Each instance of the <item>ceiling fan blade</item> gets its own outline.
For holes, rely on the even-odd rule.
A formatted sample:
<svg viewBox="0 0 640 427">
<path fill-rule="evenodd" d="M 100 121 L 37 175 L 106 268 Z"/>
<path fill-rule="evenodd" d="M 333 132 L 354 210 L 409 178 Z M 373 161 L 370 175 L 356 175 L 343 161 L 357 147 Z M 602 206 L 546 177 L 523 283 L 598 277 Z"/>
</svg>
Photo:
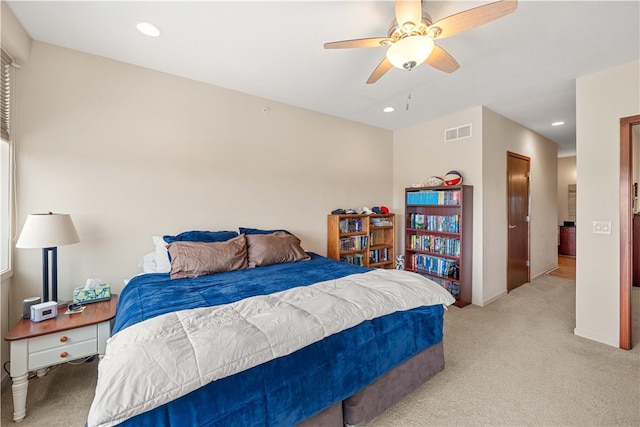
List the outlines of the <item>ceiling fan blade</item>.
<svg viewBox="0 0 640 427">
<path fill-rule="evenodd" d="M 385 41 L 390 41 L 390 39 L 386 37 L 380 37 L 378 38 L 367 38 L 329 42 L 324 44 L 324 49 L 354 48 L 361 48 L 378 47 L 382 46 Z"/>
<path fill-rule="evenodd" d="M 477 27 L 516 11 L 517 5 L 517 0 L 504 0 L 484 5 L 461 12 L 442 19 L 434 23 L 430 28 L 436 27 L 442 31 L 435 38 L 439 39 L 451 36 L 457 33 Z"/>
<path fill-rule="evenodd" d="M 366 83 L 371 84 L 377 82 L 384 74 L 390 70 L 393 66 L 389 60 L 385 57 L 373 72 L 369 78 Z"/>
<path fill-rule="evenodd" d="M 422 13 L 421 0 L 396 0 L 395 4 L 395 8 L 396 22 L 401 26 L 407 22 L 411 22 L 418 26 L 422 20 Z"/>
<path fill-rule="evenodd" d="M 459 65 L 455 59 L 447 52 L 443 49 L 437 45 L 435 45 L 434 48 L 429 56 L 425 61 L 425 63 L 436 69 L 449 73 L 456 71 L 459 67 Z"/>
</svg>

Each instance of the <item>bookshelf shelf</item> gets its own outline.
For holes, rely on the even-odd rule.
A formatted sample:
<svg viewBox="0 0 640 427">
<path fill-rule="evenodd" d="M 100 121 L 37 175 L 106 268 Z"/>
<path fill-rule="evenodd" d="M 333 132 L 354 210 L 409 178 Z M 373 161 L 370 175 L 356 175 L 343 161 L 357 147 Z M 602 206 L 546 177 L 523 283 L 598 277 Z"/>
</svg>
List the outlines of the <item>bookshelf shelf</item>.
<svg viewBox="0 0 640 427">
<path fill-rule="evenodd" d="M 461 186 L 425 187 L 405 188 L 405 269 L 424 275 L 447 289 L 456 299 L 455 306 L 463 307 L 471 303 L 472 275 L 472 241 L 473 187 L 466 185 Z"/>
<path fill-rule="evenodd" d="M 328 215 L 327 221 L 328 227 L 327 250 L 327 257 L 367 267 L 384 268 L 390 269 L 394 268 L 395 252 L 395 214 L 344 214 L 342 215 Z"/>
</svg>

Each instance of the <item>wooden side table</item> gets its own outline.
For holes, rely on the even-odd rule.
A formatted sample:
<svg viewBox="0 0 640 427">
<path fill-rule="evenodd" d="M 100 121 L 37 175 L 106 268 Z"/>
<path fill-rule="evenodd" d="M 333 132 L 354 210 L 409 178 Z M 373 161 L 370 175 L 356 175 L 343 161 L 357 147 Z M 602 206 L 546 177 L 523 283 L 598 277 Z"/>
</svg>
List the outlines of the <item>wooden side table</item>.
<svg viewBox="0 0 640 427">
<path fill-rule="evenodd" d="M 111 300 L 87 304 L 83 312 L 71 314 L 63 314 L 66 310 L 59 312 L 57 317 L 40 322 L 33 322 L 29 319 L 24 319 L 18 322 L 5 336 L 5 340 L 10 342 L 10 370 L 14 407 L 14 421 L 21 421 L 26 415 L 26 403 L 28 387 L 28 372 L 36 371 L 44 376 L 44 368 L 94 355 L 104 356 L 107 340 L 111 335 L 111 321 L 115 316 L 118 297 L 113 294 Z"/>
</svg>

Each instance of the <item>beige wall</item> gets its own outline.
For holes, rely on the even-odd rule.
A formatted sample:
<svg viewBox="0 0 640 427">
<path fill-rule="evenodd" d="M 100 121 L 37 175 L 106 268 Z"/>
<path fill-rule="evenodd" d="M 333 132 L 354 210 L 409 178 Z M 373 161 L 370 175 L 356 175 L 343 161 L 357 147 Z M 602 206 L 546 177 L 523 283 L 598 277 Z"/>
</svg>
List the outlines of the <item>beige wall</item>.
<svg viewBox="0 0 640 427">
<path fill-rule="evenodd" d="M 576 184 L 576 156 L 571 156 L 567 157 L 558 158 L 558 225 L 563 225 L 564 221 L 569 221 L 569 214 L 568 203 L 569 199 L 568 194 L 568 186 L 572 184 Z"/>
<path fill-rule="evenodd" d="M 557 266 L 557 144 L 526 128 L 484 107 L 483 112 L 483 148 L 482 157 L 483 165 L 484 201 L 483 224 L 484 232 L 482 250 L 484 254 L 483 295 L 485 302 L 492 301 L 506 293 L 507 247 L 507 152 L 513 152 L 530 158 L 530 273 L 533 278 Z"/>
<path fill-rule="evenodd" d="M 151 236 L 176 233 L 190 229 L 235 230 L 240 226 L 289 229 L 301 238 L 304 249 L 326 254 L 326 215 L 334 208 L 391 205 L 392 199 L 392 136 L 391 132 L 181 78 L 34 41 L 30 61 L 24 64 L 18 75 L 19 141 L 17 156 L 18 223 L 21 228 L 28 213 L 54 211 L 71 213 L 82 242 L 58 249 L 60 298 L 70 299 L 73 287 L 82 285 L 87 277 L 97 277 L 111 284 L 118 293 L 124 280 L 140 272 L 137 265 L 143 254 L 153 250 Z M 13 302 L 41 293 L 41 251 L 30 249 L 16 249 L 13 285 Z"/>
<path fill-rule="evenodd" d="M 1 2 L 0 6 L 1 28 L 0 33 L 1 37 L 2 49 L 9 53 L 16 63 L 20 64 L 28 61 L 30 54 L 31 44 L 31 40 L 15 16 L 5 3 Z"/>
<path fill-rule="evenodd" d="M 477 305 L 485 305 L 506 293 L 507 227 L 506 178 L 506 151 L 512 151 L 530 157 L 532 173 L 531 186 L 531 273 L 533 277 L 557 266 L 556 250 L 557 182 L 557 144 L 486 108 L 478 107 L 394 132 L 394 210 L 402 213 L 404 204 L 404 189 L 414 183 L 422 182 L 431 175 L 441 176 L 451 169 L 461 171 L 465 184 L 474 185 L 474 221 L 472 302 Z M 444 143 L 444 129 L 472 123 L 472 138 Z M 404 248 L 404 237 L 400 232 L 398 236 L 399 248 Z"/>
<path fill-rule="evenodd" d="M 620 264 L 619 189 L 620 167 L 620 118 L 640 114 L 640 61 L 625 65 L 577 79 L 576 88 L 577 140 L 577 186 L 579 190 L 577 205 L 576 320 L 575 334 L 614 346 L 619 346 L 619 268 Z M 611 221 L 611 235 L 592 234 L 592 221 Z"/>
</svg>

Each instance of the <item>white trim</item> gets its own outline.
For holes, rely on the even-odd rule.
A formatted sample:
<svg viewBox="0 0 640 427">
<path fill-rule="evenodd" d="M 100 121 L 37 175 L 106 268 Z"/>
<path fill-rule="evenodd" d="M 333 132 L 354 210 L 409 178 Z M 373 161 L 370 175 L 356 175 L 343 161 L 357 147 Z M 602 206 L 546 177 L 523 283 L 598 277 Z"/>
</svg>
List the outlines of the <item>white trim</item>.
<svg viewBox="0 0 640 427">
<path fill-rule="evenodd" d="M 619 337 L 612 338 L 589 331 L 583 330 L 578 328 L 574 328 L 574 334 L 580 337 L 595 341 L 615 347 L 619 349 Z"/>
<path fill-rule="evenodd" d="M 532 281 L 537 278 L 545 275 L 549 275 L 552 272 L 559 269 L 560 268 L 559 265 L 556 265 L 556 266 L 549 269 L 532 277 L 531 276 L 531 281 Z"/>
<path fill-rule="evenodd" d="M 508 292 L 506 290 L 486 300 L 484 300 L 481 306 L 484 307 L 490 304 L 507 295 Z"/>
</svg>

